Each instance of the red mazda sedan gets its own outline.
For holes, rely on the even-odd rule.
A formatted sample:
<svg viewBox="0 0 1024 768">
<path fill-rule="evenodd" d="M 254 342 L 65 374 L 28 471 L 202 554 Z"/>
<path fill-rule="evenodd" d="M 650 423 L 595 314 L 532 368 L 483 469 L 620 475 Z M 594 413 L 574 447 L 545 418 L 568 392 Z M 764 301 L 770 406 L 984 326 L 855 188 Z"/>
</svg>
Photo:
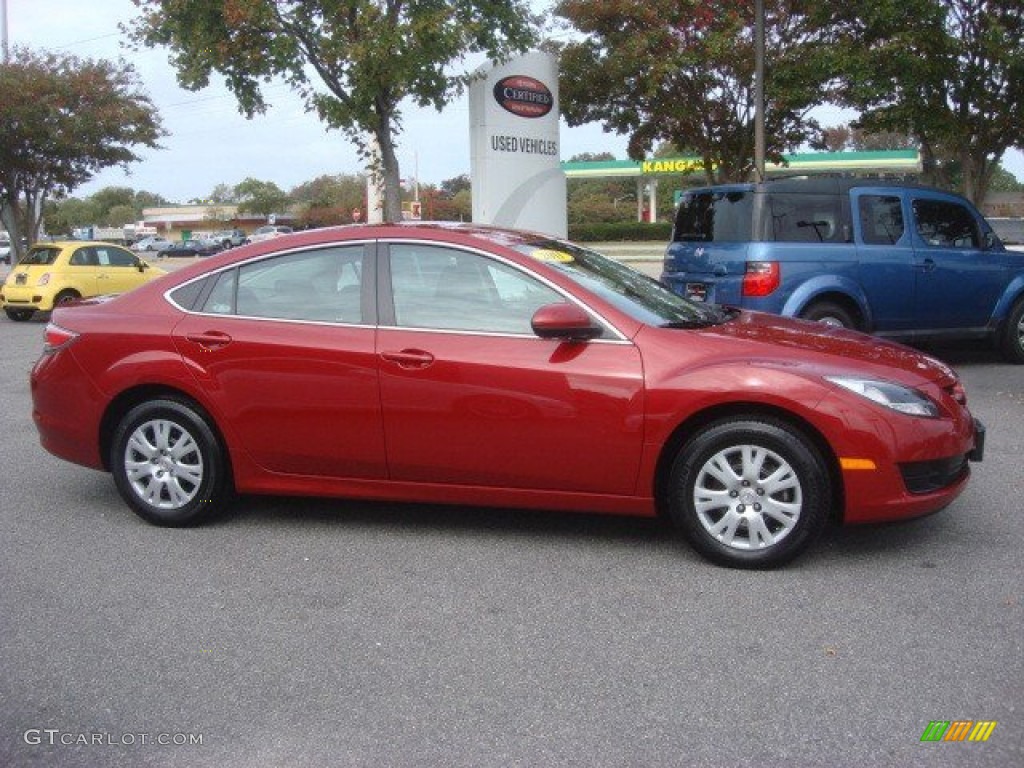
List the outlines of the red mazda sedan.
<svg viewBox="0 0 1024 768">
<path fill-rule="evenodd" d="M 831 517 L 850 523 L 896 520 L 934 512 L 953 501 L 967 484 L 970 460 L 981 460 L 984 431 L 969 413 L 961 384 L 949 367 L 916 351 L 838 328 L 688 301 L 629 268 L 577 246 L 540 235 L 471 226 L 419 224 L 317 230 L 242 247 L 194 264 L 121 296 L 58 308 L 47 327 L 44 352 L 31 374 L 35 421 L 45 449 L 69 461 L 111 472 L 122 498 L 144 519 L 162 525 L 192 524 L 226 504 L 235 492 L 540 508 L 669 517 L 698 551 L 716 562 L 739 567 L 777 566 L 802 552 Z"/>
</svg>

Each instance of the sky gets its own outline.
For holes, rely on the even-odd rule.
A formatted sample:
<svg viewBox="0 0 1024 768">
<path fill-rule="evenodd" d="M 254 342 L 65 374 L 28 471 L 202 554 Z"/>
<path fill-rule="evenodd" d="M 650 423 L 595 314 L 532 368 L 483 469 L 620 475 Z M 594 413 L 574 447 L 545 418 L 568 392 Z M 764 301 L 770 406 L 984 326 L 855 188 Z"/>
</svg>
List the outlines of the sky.
<svg viewBox="0 0 1024 768">
<path fill-rule="evenodd" d="M 268 111 L 249 120 L 239 114 L 235 99 L 214 73 L 209 87 L 196 93 L 179 87 L 165 49 L 146 49 L 136 52 L 126 49 L 119 26 L 139 13 L 130 0 L 7 0 L 8 42 L 12 49 L 19 45 L 94 59 L 127 59 L 137 71 L 143 88 L 159 111 L 167 135 L 161 139 L 162 150 L 140 149 L 141 161 L 130 166 L 127 175 L 121 168 L 107 169 L 72 194 L 81 198 L 107 186 L 123 186 L 155 193 L 174 203 L 206 198 L 218 184 L 234 185 L 249 177 L 273 182 L 286 191 L 321 175 L 358 174 L 364 170 L 352 143 L 339 131 L 328 131 L 315 115 L 306 113 L 300 99 L 282 82 L 271 83 L 264 91 Z M 398 157 L 403 177 L 435 184 L 470 172 L 468 101 L 464 95 L 440 111 L 403 106 L 403 132 L 398 138 Z M 612 152 L 619 159 L 626 159 L 626 137 L 604 132 L 598 123 L 569 128 L 563 121 L 560 138 L 562 160 L 584 153 Z M 1024 154 L 1012 151 L 1004 160 L 1004 166 L 1024 181 Z M 826 124 L 837 124 L 850 118 L 826 111 L 817 116 Z M 469 71 L 484 62 L 480 59 L 463 65 Z"/>
</svg>

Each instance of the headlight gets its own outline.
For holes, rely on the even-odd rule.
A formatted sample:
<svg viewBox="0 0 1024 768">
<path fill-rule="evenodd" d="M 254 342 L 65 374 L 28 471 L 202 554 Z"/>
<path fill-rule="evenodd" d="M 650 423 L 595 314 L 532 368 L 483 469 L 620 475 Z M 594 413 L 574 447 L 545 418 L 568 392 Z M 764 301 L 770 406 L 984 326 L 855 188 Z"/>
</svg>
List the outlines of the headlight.
<svg viewBox="0 0 1024 768">
<path fill-rule="evenodd" d="M 893 410 L 909 415 L 933 418 L 940 414 L 937 405 L 921 392 L 905 386 L 886 381 L 839 376 L 827 376 L 827 380 L 863 397 Z"/>
</svg>

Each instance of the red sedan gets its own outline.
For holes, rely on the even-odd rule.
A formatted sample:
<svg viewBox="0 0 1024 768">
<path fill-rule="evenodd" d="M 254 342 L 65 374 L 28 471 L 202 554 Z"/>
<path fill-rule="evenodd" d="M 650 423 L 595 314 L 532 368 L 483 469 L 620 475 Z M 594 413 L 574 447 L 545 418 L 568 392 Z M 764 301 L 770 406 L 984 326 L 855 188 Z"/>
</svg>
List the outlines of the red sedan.
<svg viewBox="0 0 1024 768">
<path fill-rule="evenodd" d="M 838 328 L 690 302 L 629 268 L 577 246 L 538 235 L 470 226 L 417 224 L 316 230 L 239 248 L 191 265 L 122 296 L 56 309 L 47 328 L 45 349 L 31 375 L 35 422 L 45 449 L 69 461 L 111 472 L 123 499 L 143 518 L 161 525 L 188 525 L 219 509 L 237 492 L 542 508 L 669 517 L 698 551 L 720 564 L 762 568 L 786 562 L 804 550 L 831 517 L 850 523 L 896 520 L 934 512 L 957 498 L 969 479 L 969 461 L 981 459 L 984 431 L 969 412 L 960 382 L 947 366 L 916 351 Z"/>
</svg>

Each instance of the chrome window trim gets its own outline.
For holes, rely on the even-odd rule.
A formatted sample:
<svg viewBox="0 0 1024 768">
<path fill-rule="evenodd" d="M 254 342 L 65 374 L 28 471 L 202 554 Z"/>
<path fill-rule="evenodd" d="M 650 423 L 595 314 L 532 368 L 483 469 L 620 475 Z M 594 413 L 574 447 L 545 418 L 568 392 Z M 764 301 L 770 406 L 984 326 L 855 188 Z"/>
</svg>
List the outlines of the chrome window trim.
<svg viewBox="0 0 1024 768">
<path fill-rule="evenodd" d="M 377 242 L 372 238 L 344 241 L 336 241 L 316 244 L 263 254 L 231 264 L 203 274 L 174 286 L 162 294 L 164 300 L 183 313 L 191 316 L 227 319 L 240 319 L 331 327 L 376 328 L 376 324 L 350 323 L 338 321 L 308 320 L 289 318 L 268 317 L 237 314 L 226 314 L 198 311 L 184 308 L 173 299 L 171 294 L 188 285 L 246 266 L 266 260 L 283 256 L 334 247 L 353 245 L 364 247 L 368 244 Z"/>
<path fill-rule="evenodd" d="M 372 238 L 321 243 L 263 254 L 233 263 L 195 277 L 166 290 L 162 295 L 169 304 L 185 314 L 193 316 L 226 319 L 240 319 L 333 327 L 374 328 L 440 334 L 453 334 L 507 338 L 539 338 L 532 334 L 525 333 L 521 334 L 439 328 L 425 328 L 396 325 L 333 322 L 204 312 L 184 308 L 173 299 L 171 294 L 190 284 L 211 278 L 222 273 L 273 258 L 332 247 L 365 246 L 369 244 L 388 246 L 395 244 L 411 244 L 454 249 L 495 260 L 539 282 L 595 318 L 607 329 L 614 334 L 614 338 L 591 339 L 587 343 L 621 344 L 632 345 L 628 337 L 603 315 L 544 276 L 532 271 L 505 257 L 477 247 L 437 240 L 399 237 L 387 239 Z M 524 253 L 523 258 L 531 258 Z"/>
</svg>

